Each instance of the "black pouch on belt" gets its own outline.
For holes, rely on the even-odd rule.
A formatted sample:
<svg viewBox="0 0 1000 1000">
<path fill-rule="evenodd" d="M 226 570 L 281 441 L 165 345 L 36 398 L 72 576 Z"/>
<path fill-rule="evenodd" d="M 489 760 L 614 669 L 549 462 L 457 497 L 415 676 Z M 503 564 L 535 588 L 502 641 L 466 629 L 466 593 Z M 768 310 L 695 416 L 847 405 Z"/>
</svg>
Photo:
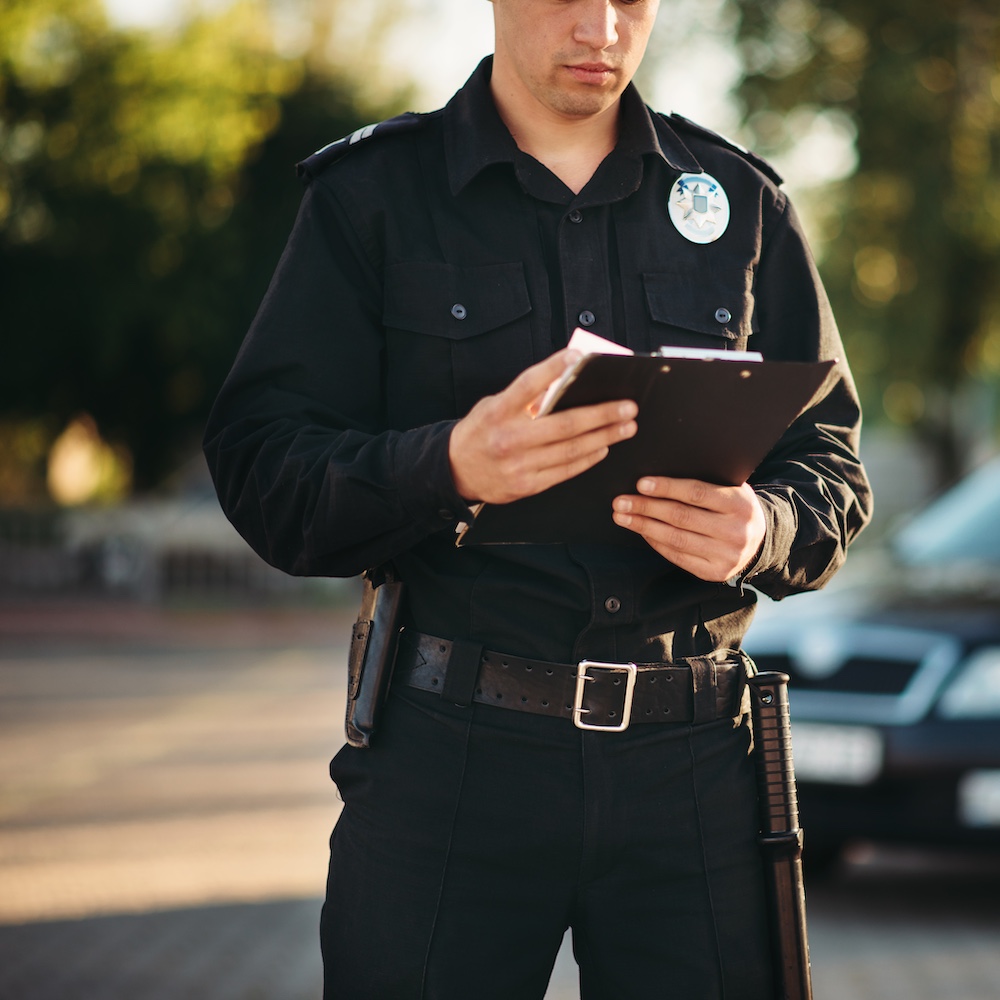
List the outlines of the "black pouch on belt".
<svg viewBox="0 0 1000 1000">
<path fill-rule="evenodd" d="M 381 709 L 388 692 L 394 665 L 399 633 L 402 623 L 404 584 L 396 579 L 392 568 L 383 566 L 365 573 L 360 611 L 353 630 L 348 666 L 348 685 L 345 728 L 347 743 L 358 748 L 369 747 L 378 726 Z"/>
</svg>

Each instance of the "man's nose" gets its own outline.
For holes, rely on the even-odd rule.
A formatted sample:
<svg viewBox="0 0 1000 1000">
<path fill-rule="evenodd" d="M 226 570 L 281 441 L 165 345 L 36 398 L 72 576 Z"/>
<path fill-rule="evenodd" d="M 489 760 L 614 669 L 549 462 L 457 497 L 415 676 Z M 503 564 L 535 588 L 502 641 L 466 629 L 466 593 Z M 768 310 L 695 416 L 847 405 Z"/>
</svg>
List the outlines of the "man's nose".
<svg viewBox="0 0 1000 1000">
<path fill-rule="evenodd" d="M 617 19 L 617 10 L 612 0 L 584 0 L 580 5 L 580 15 L 574 34 L 575 41 L 585 44 L 595 50 L 609 48 L 618 42 Z"/>
</svg>

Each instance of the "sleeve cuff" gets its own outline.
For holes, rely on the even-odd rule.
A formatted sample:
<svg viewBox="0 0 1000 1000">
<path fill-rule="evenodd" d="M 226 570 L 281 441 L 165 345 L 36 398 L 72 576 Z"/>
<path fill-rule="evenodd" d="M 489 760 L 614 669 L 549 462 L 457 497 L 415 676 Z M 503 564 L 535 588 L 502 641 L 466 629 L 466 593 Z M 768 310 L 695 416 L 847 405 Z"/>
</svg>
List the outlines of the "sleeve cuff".
<svg viewBox="0 0 1000 1000">
<path fill-rule="evenodd" d="M 471 521 L 474 516 L 467 503 L 457 492 L 452 475 L 449 454 L 450 435 L 456 421 L 447 421 L 410 430 L 400 436 L 395 452 L 395 473 L 402 505 L 413 518 L 433 530 L 441 530 L 464 521 Z"/>
<path fill-rule="evenodd" d="M 791 547 L 795 537 L 794 508 L 778 494 L 773 493 L 765 488 L 756 488 L 756 493 L 765 517 L 765 536 L 760 548 L 752 561 L 732 582 L 726 581 L 728 585 L 741 587 L 754 577 L 766 574 L 773 567 L 785 565 L 791 553 Z"/>
</svg>

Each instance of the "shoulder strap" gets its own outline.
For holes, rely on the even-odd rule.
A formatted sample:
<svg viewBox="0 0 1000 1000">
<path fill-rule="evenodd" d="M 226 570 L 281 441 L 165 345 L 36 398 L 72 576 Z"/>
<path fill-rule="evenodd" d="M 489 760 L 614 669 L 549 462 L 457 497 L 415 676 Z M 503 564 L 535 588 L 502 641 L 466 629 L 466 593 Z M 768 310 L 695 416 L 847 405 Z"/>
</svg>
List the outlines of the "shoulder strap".
<svg viewBox="0 0 1000 1000">
<path fill-rule="evenodd" d="M 737 153 L 749 162 L 779 186 L 783 183 L 783 178 L 769 162 L 734 141 L 680 115 L 674 113 L 664 118 L 677 130 L 695 134 L 700 137 Z"/>
<path fill-rule="evenodd" d="M 422 124 L 425 116 L 414 112 L 408 112 L 379 123 L 367 125 L 342 138 L 328 144 L 297 164 L 297 174 L 306 184 L 332 163 L 342 158 L 357 144 L 368 140 L 376 135 L 381 136 L 413 129 Z"/>
</svg>

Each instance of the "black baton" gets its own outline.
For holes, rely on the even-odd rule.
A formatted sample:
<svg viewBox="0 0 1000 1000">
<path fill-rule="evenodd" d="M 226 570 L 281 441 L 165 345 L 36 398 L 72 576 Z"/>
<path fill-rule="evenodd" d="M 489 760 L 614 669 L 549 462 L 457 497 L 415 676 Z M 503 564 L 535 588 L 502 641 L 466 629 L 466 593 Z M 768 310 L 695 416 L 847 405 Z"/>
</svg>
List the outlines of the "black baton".
<svg viewBox="0 0 1000 1000">
<path fill-rule="evenodd" d="M 761 819 L 760 841 L 763 857 L 769 924 L 778 1000 L 813 1000 L 807 933 L 804 884 L 801 860 L 802 832 L 799 826 L 787 693 L 788 675 L 774 671 L 761 673 L 749 679 L 756 770 Z"/>
</svg>

